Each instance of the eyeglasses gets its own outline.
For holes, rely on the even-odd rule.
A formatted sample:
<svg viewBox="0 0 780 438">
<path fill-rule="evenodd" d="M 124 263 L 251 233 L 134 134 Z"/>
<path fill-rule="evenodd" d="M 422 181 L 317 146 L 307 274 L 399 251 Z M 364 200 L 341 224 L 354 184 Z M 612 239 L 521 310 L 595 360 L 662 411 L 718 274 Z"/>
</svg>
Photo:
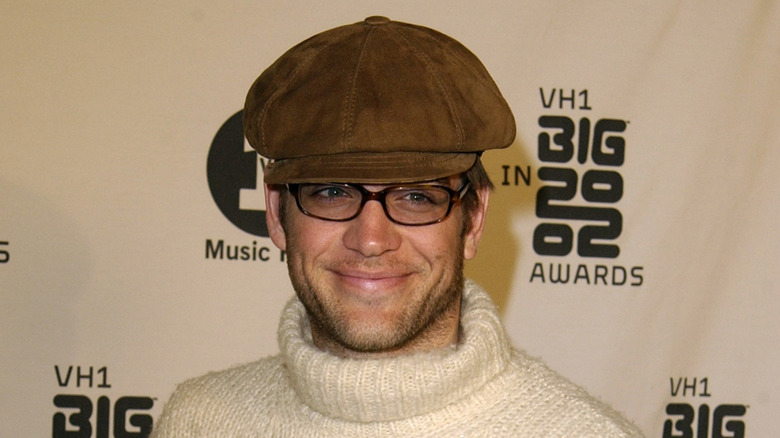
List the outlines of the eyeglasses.
<svg viewBox="0 0 780 438">
<path fill-rule="evenodd" d="M 380 202 L 388 219 L 397 224 L 415 226 L 427 225 L 440 222 L 449 216 L 454 205 L 460 202 L 470 187 L 470 182 L 466 181 L 460 189 L 454 190 L 446 186 L 421 184 L 392 186 L 376 192 L 367 190 L 363 186 L 354 184 L 339 184 L 335 183 L 323 184 L 314 183 L 288 184 L 288 188 L 293 196 L 300 211 L 308 216 L 330 221 L 348 221 L 358 216 L 366 202 L 373 200 Z"/>
</svg>

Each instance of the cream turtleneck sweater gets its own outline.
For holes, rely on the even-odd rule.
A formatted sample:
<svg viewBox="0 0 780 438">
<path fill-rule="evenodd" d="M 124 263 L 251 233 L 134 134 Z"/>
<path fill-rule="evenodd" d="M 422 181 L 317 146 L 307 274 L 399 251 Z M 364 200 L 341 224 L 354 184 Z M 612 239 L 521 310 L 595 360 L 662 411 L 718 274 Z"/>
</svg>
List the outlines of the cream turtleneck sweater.
<svg viewBox="0 0 780 438">
<path fill-rule="evenodd" d="M 280 355 L 187 381 L 175 391 L 157 422 L 150 438 L 260 437 L 638 437 L 642 434 L 622 417 L 537 361 L 510 346 L 493 303 L 486 293 L 473 283 L 467 281 L 464 291 L 461 321 L 462 334 L 458 346 L 442 350 L 382 359 L 344 359 L 319 350 L 313 344 L 304 308 L 297 299 L 291 300 L 283 311 L 279 329 Z"/>
</svg>

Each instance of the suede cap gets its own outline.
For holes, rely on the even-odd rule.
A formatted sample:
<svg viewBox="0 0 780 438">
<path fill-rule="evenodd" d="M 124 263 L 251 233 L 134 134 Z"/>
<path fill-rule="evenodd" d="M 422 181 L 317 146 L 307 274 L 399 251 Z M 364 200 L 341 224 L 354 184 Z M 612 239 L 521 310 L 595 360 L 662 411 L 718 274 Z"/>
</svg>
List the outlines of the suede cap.
<svg viewBox="0 0 780 438">
<path fill-rule="evenodd" d="M 383 17 L 370 17 L 362 22 L 339 27 L 316 35 L 291 48 L 260 75 L 248 91 L 243 116 L 244 133 L 249 143 L 261 155 L 270 159 L 265 169 L 265 182 L 270 184 L 310 182 L 401 183 L 436 179 L 468 171 L 483 150 L 508 147 L 515 138 L 515 121 L 510 109 L 491 77 L 477 57 L 457 41 L 437 31 L 421 26 L 392 21 Z"/>
</svg>

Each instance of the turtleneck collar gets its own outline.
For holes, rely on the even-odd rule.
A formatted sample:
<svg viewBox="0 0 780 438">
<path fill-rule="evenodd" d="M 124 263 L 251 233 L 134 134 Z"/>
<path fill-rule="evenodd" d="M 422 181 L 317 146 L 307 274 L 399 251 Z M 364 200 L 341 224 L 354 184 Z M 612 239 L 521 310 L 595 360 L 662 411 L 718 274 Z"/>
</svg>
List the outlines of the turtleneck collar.
<svg viewBox="0 0 780 438">
<path fill-rule="evenodd" d="M 493 302 L 481 288 L 472 282 L 466 281 L 462 301 L 460 343 L 455 347 L 429 352 L 378 359 L 345 359 L 320 350 L 312 344 L 309 324 L 303 305 L 296 299 L 291 300 L 283 311 L 278 332 L 280 349 L 296 392 L 309 407 L 325 415 L 350 421 L 365 422 L 390 421 L 423 414 L 439 409 L 472 393 L 501 372 L 508 364 L 511 350 Z"/>
</svg>

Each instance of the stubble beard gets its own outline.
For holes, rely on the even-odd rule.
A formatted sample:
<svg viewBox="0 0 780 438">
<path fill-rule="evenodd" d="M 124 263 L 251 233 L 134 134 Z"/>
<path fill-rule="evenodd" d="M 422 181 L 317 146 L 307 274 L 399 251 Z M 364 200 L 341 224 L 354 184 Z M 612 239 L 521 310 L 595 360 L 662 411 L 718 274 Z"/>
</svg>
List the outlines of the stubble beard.
<svg viewBox="0 0 780 438">
<path fill-rule="evenodd" d="M 358 325 L 342 312 L 337 298 L 338 294 L 323 294 L 316 279 L 307 274 L 295 254 L 294 248 L 288 248 L 288 266 L 292 283 L 298 297 L 306 309 L 310 324 L 321 335 L 326 337 L 328 341 L 354 352 L 363 353 L 377 353 L 398 350 L 424 337 L 436 337 L 441 322 L 458 309 L 464 283 L 462 251 L 464 239 L 460 240 L 454 253 L 448 254 L 441 262 L 444 268 L 436 281 L 417 284 L 417 290 L 406 293 L 413 298 L 399 316 L 390 321 L 376 321 L 369 324 Z"/>
</svg>

